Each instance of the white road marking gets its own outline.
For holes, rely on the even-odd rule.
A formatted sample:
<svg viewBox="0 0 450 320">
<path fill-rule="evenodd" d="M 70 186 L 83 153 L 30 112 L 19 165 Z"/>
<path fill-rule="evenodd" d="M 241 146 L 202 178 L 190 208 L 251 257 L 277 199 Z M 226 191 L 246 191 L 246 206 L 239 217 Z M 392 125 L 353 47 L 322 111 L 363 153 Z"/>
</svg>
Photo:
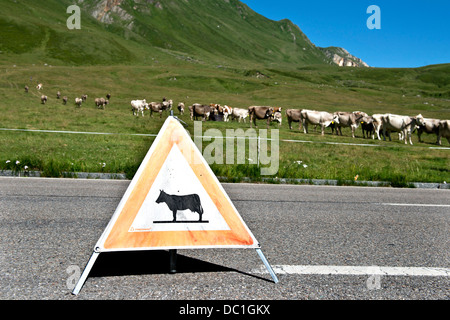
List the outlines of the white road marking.
<svg viewBox="0 0 450 320">
<path fill-rule="evenodd" d="M 136 136 L 155 137 L 158 135 L 154 134 L 142 134 L 120 133 L 114 133 L 94 132 L 72 131 L 50 130 L 28 129 L 16 129 L 4 128 L 0 128 L 1 131 L 8 131 L 27 132 L 48 133 L 55 133 L 70 134 L 74 134 L 95 135 L 121 135 Z"/>
<path fill-rule="evenodd" d="M 450 276 L 450 268 L 414 267 L 404 267 L 370 266 L 342 266 L 298 265 L 276 265 L 272 267 L 276 274 L 288 274 L 311 275 L 353 275 L 357 276 L 364 275 L 403 276 L 421 276 L 444 277 Z M 267 273 L 266 267 L 261 267 L 252 271 L 255 273 Z"/>
<path fill-rule="evenodd" d="M 422 207 L 450 207 L 450 205 L 440 204 L 423 204 L 405 203 L 380 203 L 381 205 L 392 206 L 405 206 Z"/>
</svg>

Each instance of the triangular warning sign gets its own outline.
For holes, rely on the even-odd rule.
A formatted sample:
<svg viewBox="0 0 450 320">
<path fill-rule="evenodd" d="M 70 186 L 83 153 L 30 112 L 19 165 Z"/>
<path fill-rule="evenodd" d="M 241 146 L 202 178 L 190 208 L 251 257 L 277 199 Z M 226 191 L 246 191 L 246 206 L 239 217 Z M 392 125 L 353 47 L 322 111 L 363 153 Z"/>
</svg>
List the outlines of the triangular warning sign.
<svg viewBox="0 0 450 320">
<path fill-rule="evenodd" d="M 136 250 L 229 247 L 251 247 L 258 248 L 259 244 L 241 217 L 218 180 L 183 126 L 173 117 L 169 116 L 129 186 L 113 217 L 95 247 L 98 252 Z"/>
<path fill-rule="evenodd" d="M 206 248 L 255 248 L 274 280 L 278 282 L 276 276 L 262 253 L 258 242 L 245 223 L 225 191 L 185 129 L 174 116 L 169 116 L 159 133 L 131 182 L 105 230 L 97 242 L 90 260 L 73 291 L 74 294 L 78 294 L 99 254 L 103 252 L 146 250 L 166 250 Z"/>
</svg>

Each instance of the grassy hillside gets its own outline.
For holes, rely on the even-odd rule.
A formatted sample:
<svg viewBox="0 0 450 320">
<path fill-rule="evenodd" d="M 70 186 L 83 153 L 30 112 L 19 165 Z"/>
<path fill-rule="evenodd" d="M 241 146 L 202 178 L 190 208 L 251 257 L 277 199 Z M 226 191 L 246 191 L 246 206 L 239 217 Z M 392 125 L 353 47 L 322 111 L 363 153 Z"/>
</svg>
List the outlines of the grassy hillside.
<svg viewBox="0 0 450 320">
<path fill-rule="evenodd" d="M 450 119 L 450 64 L 438 65 L 412 69 L 342 68 L 329 64 L 322 52 L 315 47 L 298 28 L 288 21 L 271 21 L 255 13 L 238 1 L 181 0 L 177 1 L 122 1 L 122 9 L 133 16 L 132 21 L 120 10 L 99 17 L 94 14 L 102 1 L 84 0 L 82 7 L 82 30 L 67 30 L 66 25 L 68 1 L 47 0 L 45 7 L 35 0 L 0 0 L 2 11 L 0 15 L 0 128 L 13 128 L 116 133 L 110 136 L 0 131 L 0 169 L 41 170 L 48 176 L 60 176 L 63 171 L 77 171 L 127 173 L 131 178 L 152 143 L 153 137 L 131 136 L 127 134 L 157 133 L 165 119 L 132 117 L 130 99 L 160 101 L 163 97 L 187 103 L 218 103 L 245 108 L 251 105 L 271 105 L 285 108 L 307 108 L 332 112 L 361 110 L 370 114 L 388 112 L 407 115 L 421 114 L 430 118 Z M 357 174 L 360 180 L 387 180 L 399 185 L 414 181 L 437 182 L 450 181 L 450 157 L 447 149 L 433 149 L 436 136 L 426 135 L 422 144 L 413 136 L 414 146 L 406 146 L 395 139 L 391 142 L 362 139 L 359 129 L 355 140 L 346 129 L 343 137 L 332 136 L 330 131 L 322 138 L 317 131 L 306 135 L 296 128 L 290 132 L 285 118 L 280 130 L 280 138 L 315 142 L 314 144 L 282 142 L 280 146 L 280 167 L 278 177 L 292 178 L 352 180 Z M 244 165 L 213 165 L 213 170 L 219 175 L 237 179 L 248 176 L 259 179 L 258 168 L 249 161 Z M 217 128 L 224 133 L 227 128 L 248 128 L 249 124 L 207 122 L 203 129 Z M 112 93 L 111 104 L 104 110 L 97 110 L 92 99 Z M 366 147 L 324 144 L 334 142 L 372 144 L 380 147 Z M 78 109 L 72 101 L 83 94 L 88 94 L 88 101 Z M 66 107 L 56 97 L 57 90 L 70 98 Z M 49 100 L 45 106 L 40 103 L 40 94 L 48 95 Z M 181 118 L 190 124 L 191 133 L 194 128 L 187 114 Z M 39 92 L 34 88 L 40 81 L 45 87 Z M 24 85 L 31 87 L 29 94 L 24 91 Z M 308 167 L 299 166 L 297 161 L 303 161 Z"/>
<path fill-rule="evenodd" d="M 81 30 L 67 30 L 66 21 L 70 14 L 66 14 L 66 8 L 73 2 L 65 0 L 48 0 L 44 6 L 38 2 L 30 0 L 13 1 L 9 0 L 1 0 L 2 10 L 0 17 L 0 35 L 2 39 L 0 46 L 2 54 L 20 54 L 24 60 L 30 55 L 52 64 L 63 64 L 86 65 L 128 63 L 140 64 L 171 57 L 203 63 L 209 63 L 238 66 L 243 62 L 250 65 L 293 64 L 298 65 L 328 63 L 329 59 L 307 39 L 297 26 L 288 20 L 272 21 L 256 13 L 239 1 L 185 0 L 171 1 L 167 0 L 153 1 L 120 1 L 86 0 L 79 4 L 81 11 Z M 116 3 L 121 6 L 112 7 Z"/>
</svg>

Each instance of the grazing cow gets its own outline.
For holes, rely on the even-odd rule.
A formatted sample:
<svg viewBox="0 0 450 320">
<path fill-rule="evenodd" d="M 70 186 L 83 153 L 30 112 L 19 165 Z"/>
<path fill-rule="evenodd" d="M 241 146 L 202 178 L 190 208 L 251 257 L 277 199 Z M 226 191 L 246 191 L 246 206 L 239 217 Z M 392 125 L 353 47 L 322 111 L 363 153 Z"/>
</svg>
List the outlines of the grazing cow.
<svg viewBox="0 0 450 320">
<path fill-rule="evenodd" d="M 283 125 L 282 124 L 282 113 L 278 111 L 279 112 L 275 112 L 272 117 L 272 121 L 274 121 L 279 122 L 279 126 Z"/>
<path fill-rule="evenodd" d="M 133 114 L 133 115 L 138 116 L 140 112 L 144 118 L 144 110 L 149 109 L 149 104 L 145 102 L 147 101 L 144 99 L 142 100 L 132 100 L 131 103 Z"/>
<path fill-rule="evenodd" d="M 103 98 L 96 98 L 94 101 L 96 106 L 99 108 L 101 108 L 105 109 L 105 107 L 108 103 L 109 105 L 109 100 L 107 100 Z"/>
<path fill-rule="evenodd" d="M 162 108 L 162 103 L 152 102 L 150 104 L 149 102 L 150 116 L 153 117 L 153 113 L 159 113 L 161 119 L 162 115 L 163 107 Z"/>
<path fill-rule="evenodd" d="M 280 107 L 274 107 L 273 109 L 273 113 L 280 112 L 281 113 L 282 112 L 282 108 Z"/>
<path fill-rule="evenodd" d="M 167 110 L 170 111 L 172 109 L 173 105 L 173 100 L 169 100 L 167 101 L 164 97 L 162 104 L 161 102 L 162 109 L 163 111 Z"/>
<path fill-rule="evenodd" d="M 441 120 L 439 124 L 438 143 L 438 145 L 441 145 L 441 138 L 444 137 L 446 138 L 449 143 L 450 143 L 450 120 Z"/>
<path fill-rule="evenodd" d="M 177 211 L 188 210 L 188 209 L 199 214 L 199 221 L 202 222 L 202 216 L 204 212 L 201 204 L 200 197 L 196 194 L 187 195 L 183 196 L 172 195 L 168 194 L 162 190 L 160 190 L 160 194 L 155 203 L 166 203 L 170 210 L 173 214 L 173 222 L 177 222 L 176 217 Z"/>
<path fill-rule="evenodd" d="M 56 98 L 59 99 L 60 99 L 61 95 L 60 91 L 58 91 L 56 95 Z"/>
<path fill-rule="evenodd" d="M 435 119 L 425 118 L 425 125 L 420 125 L 416 127 L 417 129 L 418 136 L 419 142 L 423 142 L 421 138 L 422 133 L 432 134 L 436 134 L 436 135 L 438 139 L 439 131 L 439 124 L 441 120 L 437 119 Z M 438 140 L 436 142 L 438 145 Z"/>
<path fill-rule="evenodd" d="M 341 127 L 350 127 L 352 132 L 352 138 L 355 138 L 355 131 L 358 127 L 360 123 L 360 120 L 365 116 L 367 116 L 367 114 L 359 111 L 354 111 L 356 112 L 335 112 L 334 115 L 338 116 L 339 120 L 339 122 L 337 122 L 336 129 L 336 134 L 342 136 L 342 131 Z"/>
<path fill-rule="evenodd" d="M 190 114 L 190 119 L 193 120 L 197 120 L 198 117 L 201 116 L 203 121 L 210 117 L 211 111 L 211 110 L 210 106 L 206 105 L 196 104 L 192 104 L 194 105 L 189 106 Z"/>
<path fill-rule="evenodd" d="M 44 104 L 46 103 L 48 99 L 47 96 L 43 95 L 41 95 L 41 103 Z"/>
<path fill-rule="evenodd" d="M 43 86 L 42 83 L 40 83 L 36 86 L 37 90 L 41 90 Z"/>
<path fill-rule="evenodd" d="M 82 95 L 82 99 L 84 103 L 87 99 L 89 97 L 87 96 L 89 95 Z M 105 101 L 106 101 L 106 100 L 105 99 Z"/>
<path fill-rule="evenodd" d="M 182 102 L 181 101 L 178 105 L 178 109 L 181 115 L 182 115 L 184 114 L 185 104 Z"/>
<path fill-rule="evenodd" d="M 308 124 L 317 125 L 321 126 L 321 134 L 323 137 L 325 128 L 333 124 L 339 124 L 339 117 L 330 113 L 323 111 L 318 111 L 302 109 L 301 112 L 301 118 L 303 126 L 304 132 L 306 135 L 308 132 Z"/>
<path fill-rule="evenodd" d="M 63 104 L 66 105 L 68 100 L 68 98 L 69 97 L 65 96 L 63 98 Z"/>
<path fill-rule="evenodd" d="M 211 103 L 209 106 L 211 111 L 211 114 L 215 114 L 216 115 L 222 112 L 222 107 L 218 104 Z"/>
<path fill-rule="evenodd" d="M 272 117 L 274 113 L 274 109 L 273 107 L 265 106 L 252 106 L 248 107 L 248 109 L 249 114 L 250 118 L 250 125 L 252 129 L 253 123 L 257 128 L 256 121 L 257 119 L 264 120 L 262 119 L 267 119 L 267 128 L 270 124 L 271 118 Z"/>
<path fill-rule="evenodd" d="M 232 120 L 238 119 L 239 124 L 240 123 L 242 119 L 245 124 L 246 120 L 245 120 L 249 115 L 249 114 L 248 110 L 239 108 L 233 108 L 232 111 Z"/>
<path fill-rule="evenodd" d="M 110 100 L 111 96 L 112 95 L 108 93 L 106 96 L 107 99 Z"/>
<path fill-rule="evenodd" d="M 301 128 L 301 111 L 303 110 L 297 109 L 287 109 L 286 112 L 286 114 L 290 130 L 292 130 L 292 122 L 299 122 L 299 131 Z"/>
<path fill-rule="evenodd" d="M 26 88 L 24 88 L 26 93 L 30 92 L 29 91 L 29 88 L 26 84 L 25 87 Z"/>
<path fill-rule="evenodd" d="M 374 120 L 372 116 L 365 116 L 360 119 L 360 121 L 364 140 L 365 139 L 367 134 L 367 138 L 369 138 L 371 134 L 373 140 L 375 136 L 375 133 Z"/>
<path fill-rule="evenodd" d="M 223 118 L 224 122 L 229 122 L 230 118 L 231 114 L 232 116 L 232 111 L 233 109 L 227 105 L 226 104 L 223 108 Z"/>
<path fill-rule="evenodd" d="M 386 133 L 388 133 L 390 142 L 392 140 L 390 136 L 390 132 L 399 132 L 403 135 L 401 140 L 404 140 L 406 145 L 408 143 L 407 140 L 409 137 L 409 144 L 413 145 L 411 138 L 411 134 L 413 130 L 414 130 L 416 126 L 421 126 L 425 125 L 425 121 L 422 115 L 420 114 L 415 117 L 397 115 L 391 114 L 387 114 L 382 117 L 382 124 L 384 139 L 386 142 Z"/>
<path fill-rule="evenodd" d="M 82 99 L 77 97 L 76 99 L 75 97 L 75 105 L 78 105 L 76 106 L 81 107 L 81 105 L 83 101 Z"/>
<path fill-rule="evenodd" d="M 211 110 L 210 115 L 210 119 L 208 120 L 217 121 L 223 120 L 223 118 L 224 112 L 223 114 L 224 109 L 220 104 L 216 104 L 212 103 L 209 105 Z"/>
<path fill-rule="evenodd" d="M 380 134 L 380 130 L 382 133 L 382 127 L 383 123 L 382 119 L 383 117 L 389 115 L 387 114 L 373 114 L 372 116 L 374 129 L 377 135 L 378 140 L 381 140 Z"/>
</svg>

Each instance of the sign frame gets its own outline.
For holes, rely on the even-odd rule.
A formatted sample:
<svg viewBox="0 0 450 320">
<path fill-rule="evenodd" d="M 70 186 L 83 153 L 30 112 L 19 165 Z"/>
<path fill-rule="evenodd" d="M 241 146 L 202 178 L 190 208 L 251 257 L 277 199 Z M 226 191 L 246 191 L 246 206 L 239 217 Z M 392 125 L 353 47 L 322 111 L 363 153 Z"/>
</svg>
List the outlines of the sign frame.
<svg viewBox="0 0 450 320">
<path fill-rule="evenodd" d="M 94 247 L 93 252 L 81 276 L 72 292 L 75 296 L 79 293 L 100 253 L 130 251 L 168 250 L 171 255 L 171 270 L 173 257 L 177 249 L 251 248 L 255 249 L 275 282 L 278 283 L 278 279 L 270 265 L 262 252 L 260 245 L 240 215 L 221 184 L 192 140 L 189 133 L 179 122 L 177 118 L 171 115 L 166 120 L 128 187 L 108 224 Z M 147 195 L 145 191 L 149 191 L 166 160 L 168 156 L 167 149 L 170 148 L 169 153 L 176 144 L 182 150 L 183 156 L 191 157 L 189 165 L 199 169 L 200 173 L 194 172 L 203 179 L 208 179 L 208 195 L 216 196 L 213 191 L 217 192 L 219 199 L 214 198 L 214 202 L 218 204 L 221 208 L 226 207 L 231 218 L 226 222 L 234 227 L 226 231 L 197 231 L 208 234 L 206 239 L 195 245 L 190 244 L 186 245 L 176 244 L 155 246 L 149 245 L 151 237 L 146 237 L 146 232 L 139 233 L 130 236 L 128 233 L 130 217 L 134 220 L 137 215 L 136 208 L 142 206 L 144 199 Z M 239 232 L 242 236 L 242 244 L 233 238 L 237 243 L 227 243 L 226 236 L 227 232 Z M 207 242 L 213 240 L 210 236 L 221 232 L 225 234 L 219 239 L 224 239 L 225 243 L 217 244 Z M 151 172 L 148 163 L 158 163 L 157 168 Z M 135 239 L 142 239 L 143 244 L 134 247 L 126 243 L 140 243 Z M 184 232 L 195 234 L 196 231 L 172 231 L 173 234 Z M 143 191 L 136 192 L 144 187 L 148 188 Z M 165 231 L 166 235 L 171 232 Z M 222 212 L 219 213 L 226 218 Z M 209 190 L 210 186 L 214 191 Z M 204 181 L 200 181 L 203 186 Z"/>
</svg>

